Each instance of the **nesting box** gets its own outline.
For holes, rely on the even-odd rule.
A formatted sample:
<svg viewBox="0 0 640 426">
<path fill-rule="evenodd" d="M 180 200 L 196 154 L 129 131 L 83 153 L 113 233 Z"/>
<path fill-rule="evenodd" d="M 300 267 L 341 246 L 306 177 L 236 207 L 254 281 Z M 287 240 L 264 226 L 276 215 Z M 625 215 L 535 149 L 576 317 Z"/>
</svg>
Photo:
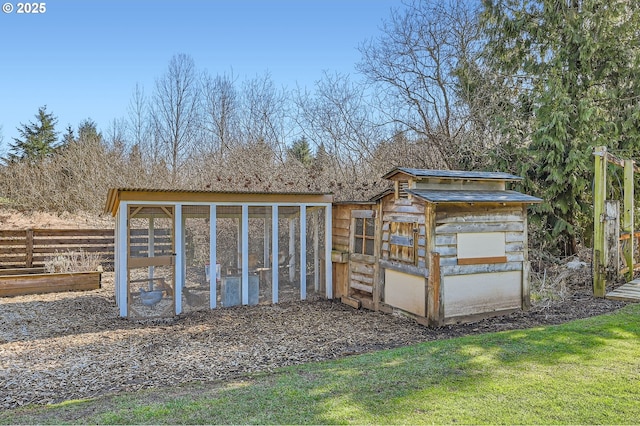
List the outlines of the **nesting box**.
<svg viewBox="0 0 640 426">
<path fill-rule="evenodd" d="M 394 183 L 394 187 L 365 202 L 349 202 L 333 203 L 333 247 L 335 295 L 351 306 L 387 311 L 402 311 L 422 323 L 435 326 L 478 319 L 530 307 L 527 248 L 527 204 L 541 202 L 538 198 L 507 189 L 507 184 L 522 179 L 508 173 L 455 171 L 397 168 L 383 176 Z"/>
</svg>

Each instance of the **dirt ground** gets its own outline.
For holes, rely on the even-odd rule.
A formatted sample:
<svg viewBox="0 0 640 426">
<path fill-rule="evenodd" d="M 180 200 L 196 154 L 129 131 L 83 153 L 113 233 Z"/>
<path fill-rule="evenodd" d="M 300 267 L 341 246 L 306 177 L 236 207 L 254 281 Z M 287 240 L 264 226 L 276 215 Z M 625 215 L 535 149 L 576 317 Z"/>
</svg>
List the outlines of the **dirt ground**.
<svg viewBox="0 0 640 426">
<path fill-rule="evenodd" d="M 624 303 L 592 298 L 588 289 L 572 291 L 564 300 L 535 305 L 531 310 L 469 324 L 430 329 L 402 316 L 354 309 L 338 302 L 325 300 L 227 308 L 194 312 L 166 320 L 133 321 L 119 318 L 114 299 L 113 273 L 104 273 L 102 290 L 0 298 L 0 408 L 13 408 L 29 403 L 44 404 L 152 387 L 170 386 L 192 382 L 204 383 L 234 378 L 247 373 L 270 370 L 282 366 L 336 358 L 427 341 L 471 334 L 555 324 L 612 311 L 621 307 Z"/>
<path fill-rule="evenodd" d="M 531 310 L 468 324 L 428 329 L 403 316 L 354 309 L 338 302 L 324 300 L 226 308 L 193 312 L 172 319 L 137 321 L 119 318 L 114 297 L 113 273 L 105 272 L 100 290 L 0 298 L 0 408 L 13 408 L 31 403 L 44 404 L 153 387 L 172 386 L 194 382 L 204 383 L 236 378 L 247 373 L 270 370 L 283 366 L 330 359 L 433 340 L 486 332 L 525 328 L 559 323 L 609 312 L 621 307 L 624 303 L 592 298 L 588 268 L 581 271 L 555 270 L 549 276 L 534 264 L 532 282 L 541 294 L 552 295 L 536 302 Z M 111 218 L 88 215 L 54 215 L 47 213 L 22 214 L 18 212 L 0 211 L 0 229 L 51 228 L 96 228 L 113 226 Z"/>
</svg>

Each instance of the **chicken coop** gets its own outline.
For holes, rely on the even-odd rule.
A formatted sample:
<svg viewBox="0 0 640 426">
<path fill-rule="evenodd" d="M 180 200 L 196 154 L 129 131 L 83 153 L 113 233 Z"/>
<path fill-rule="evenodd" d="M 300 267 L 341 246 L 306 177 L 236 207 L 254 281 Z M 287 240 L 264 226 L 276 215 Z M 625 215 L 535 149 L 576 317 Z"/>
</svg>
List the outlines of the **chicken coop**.
<svg viewBox="0 0 640 426">
<path fill-rule="evenodd" d="M 413 317 L 420 323 L 436 326 L 459 322 L 466 322 L 529 307 L 530 299 L 527 242 L 527 206 L 541 199 L 507 189 L 507 184 L 522 179 L 508 173 L 430 170 L 405 168 L 396 168 L 383 177 L 394 183 L 392 188 L 365 202 L 338 202 L 333 205 L 332 251 L 335 297 L 352 306 L 389 312 L 398 311 Z"/>
<path fill-rule="evenodd" d="M 136 189 L 110 189 L 104 211 L 116 217 L 115 236 L 115 294 L 120 316 L 132 318 L 166 317 L 195 310 L 309 299 L 315 297 L 333 298 L 331 266 L 331 211 L 333 195 L 321 193 L 258 193 Z"/>
</svg>

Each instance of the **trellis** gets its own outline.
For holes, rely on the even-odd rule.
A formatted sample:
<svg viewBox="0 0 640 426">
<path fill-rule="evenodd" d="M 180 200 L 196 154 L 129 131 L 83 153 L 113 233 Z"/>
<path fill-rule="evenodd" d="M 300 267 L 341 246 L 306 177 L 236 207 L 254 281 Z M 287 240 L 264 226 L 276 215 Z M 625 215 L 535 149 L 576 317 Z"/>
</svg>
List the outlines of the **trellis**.
<svg viewBox="0 0 640 426">
<path fill-rule="evenodd" d="M 607 269 L 611 267 L 607 254 L 611 248 L 623 241 L 622 251 L 625 267 L 621 269 L 616 266 L 616 272 L 624 274 L 628 281 L 632 281 L 634 272 L 640 265 L 635 263 L 635 249 L 637 245 L 636 239 L 640 234 L 634 230 L 634 172 L 640 171 L 633 159 L 622 159 L 608 152 L 606 146 L 599 146 L 594 149 L 595 167 L 593 203 L 594 207 L 594 232 L 593 255 L 593 294 L 597 297 L 605 297 L 607 278 Z M 612 219 L 611 215 L 607 213 L 606 187 L 607 173 L 607 164 L 612 164 L 624 169 L 622 218 L 619 235 L 615 235 L 614 240 L 607 238 L 607 221 Z"/>
</svg>

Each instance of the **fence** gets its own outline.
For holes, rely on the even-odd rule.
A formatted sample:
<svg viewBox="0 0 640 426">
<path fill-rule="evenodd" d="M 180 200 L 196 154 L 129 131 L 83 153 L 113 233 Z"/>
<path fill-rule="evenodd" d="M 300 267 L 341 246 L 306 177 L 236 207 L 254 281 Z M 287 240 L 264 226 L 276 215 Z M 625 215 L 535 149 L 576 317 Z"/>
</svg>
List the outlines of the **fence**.
<svg viewBox="0 0 640 426">
<path fill-rule="evenodd" d="M 0 268 L 33 267 L 43 266 L 44 262 L 50 257 L 68 252 L 77 252 L 81 251 L 89 253 L 99 254 L 103 260 L 103 266 L 112 268 L 114 260 L 114 229 L 28 229 L 26 230 L 0 230 Z"/>
</svg>

